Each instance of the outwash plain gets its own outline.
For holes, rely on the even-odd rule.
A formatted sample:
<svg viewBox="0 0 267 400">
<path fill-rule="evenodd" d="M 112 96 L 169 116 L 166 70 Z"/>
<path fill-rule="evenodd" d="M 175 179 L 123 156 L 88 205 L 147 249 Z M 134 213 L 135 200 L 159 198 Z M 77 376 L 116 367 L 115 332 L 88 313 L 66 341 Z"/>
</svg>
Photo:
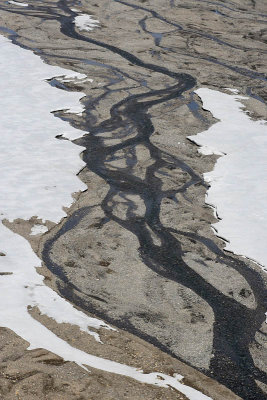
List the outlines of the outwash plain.
<svg viewBox="0 0 267 400">
<path fill-rule="evenodd" d="M 0 32 L 17 46 L 31 50 L 48 64 L 86 75 L 87 79 L 50 80 L 50 84 L 61 90 L 81 92 L 83 112 L 77 114 L 56 109 L 54 115 L 84 132 L 84 136 L 73 140 L 73 146 L 81 146 L 81 157 L 86 164 L 77 176 L 88 188 L 73 195 L 73 204 L 59 224 L 46 221 L 47 232 L 35 236 L 29 235 L 33 226 L 42 222 L 34 214 L 30 220 L 3 221 L 6 227 L 27 239 L 42 262 L 38 269 L 46 285 L 89 316 L 100 318 L 116 330 L 98 329 L 102 343 L 73 325 L 56 321 L 41 313 L 37 306 L 28 310 L 31 316 L 72 346 L 90 354 L 140 369 L 146 374 L 157 372 L 173 376 L 176 372 L 184 377 L 182 382 L 215 400 L 265 400 L 267 395 L 267 374 L 266 273 L 255 262 L 224 250 L 225 241 L 216 236 L 210 225 L 217 221 L 214 211 L 205 201 L 208 185 L 202 174 L 212 170 L 219 156 L 201 154 L 195 144 L 187 138 L 207 129 L 217 121 L 203 106 L 195 90 L 205 87 L 231 94 L 231 88 L 248 97 L 242 102 L 251 119 L 262 120 L 267 119 L 266 102 L 267 4 L 266 0 L 197 1 L 133 0 L 29 1 L 22 6 L 17 3 L 0 0 Z M 29 344 L 6 327 L 0 327 L 0 400 L 151 400 L 188 399 L 185 395 L 171 387 L 164 388 L 139 382 L 128 377 L 89 367 L 90 372 L 44 349 L 27 350 Z M 99 22 L 89 31 L 74 25 L 75 16 L 86 13 Z M 59 133 L 58 140 L 66 140 Z"/>
</svg>

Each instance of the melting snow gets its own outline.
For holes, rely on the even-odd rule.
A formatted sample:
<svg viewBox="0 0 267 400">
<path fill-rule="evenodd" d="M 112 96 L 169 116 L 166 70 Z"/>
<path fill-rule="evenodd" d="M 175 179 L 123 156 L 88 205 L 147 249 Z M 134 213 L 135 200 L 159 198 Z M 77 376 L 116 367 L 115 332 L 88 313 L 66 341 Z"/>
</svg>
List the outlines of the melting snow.
<svg viewBox="0 0 267 400">
<path fill-rule="evenodd" d="M 99 21 L 95 19 L 90 15 L 84 14 L 82 14 L 75 17 L 74 22 L 77 28 L 82 31 L 90 31 L 99 26 Z"/>
<path fill-rule="evenodd" d="M 8 3 L 19 6 L 26 7 L 29 5 L 26 3 L 18 2 L 11 0 L 9 1 L 8 2 Z"/>
<path fill-rule="evenodd" d="M 236 95 L 234 90 L 231 95 L 206 88 L 200 88 L 196 92 L 202 100 L 204 108 L 210 111 L 220 122 L 216 123 L 207 130 L 189 138 L 201 146 L 200 151 L 207 155 L 207 149 L 214 154 L 222 153 L 226 154 L 217 160 L 214 170 L 203 175 L 205 179 L 211 186 L 208 191 L 206 201 L 216 207 L 217 213 L 221 220 L 213 225 L 218 235 L 229 240 L 225 248 L 237 254 L 243 255 L 254 260 L 263 265 L 267 272 L 267 209 L 266 205 L 267 193 L 267 126 L 265 121 L 254 121 L 243 111 L 244 106 L 240 102 L 244 97 Z"/>
<path fill-rule="evenodd" d="M 45 225 L 37 224 L 39 225 L 34 225 L 31 230 L 30 235 L 37 235 L 42 234 L 48 231 L 48 229 Z"/>
<path fill-rule="evenodd" d="M 57 80 L 59 80 L 63 82 L 71 82 L 77 79 L 78 80 L 82 81 L 86 81 L 93 82 L 93 79 L 88 78 L 86 74 L 82 74 L 77 72 L 71 72 L 66 75 L 62 77 L 58 77 Z"/>
</svg>

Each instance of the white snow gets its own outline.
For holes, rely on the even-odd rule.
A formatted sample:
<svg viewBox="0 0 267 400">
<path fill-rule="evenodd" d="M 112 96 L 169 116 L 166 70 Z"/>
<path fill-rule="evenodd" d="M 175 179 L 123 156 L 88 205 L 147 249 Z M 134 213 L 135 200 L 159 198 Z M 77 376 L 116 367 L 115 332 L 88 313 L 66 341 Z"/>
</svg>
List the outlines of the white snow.
<svg viewBox="0 0 267 400">
<path fill-rule="evenodd" d="M 8 2 L 8 3 L 19 6 L 23 7 L 27 7 L 29 5 L 26 3 L 18 2 L 11 0 L 9 1 Z"/>
<path fill-rule="evenodd" d="M 203 102 L 203 107 L 211 112 L 215 118 L 221 120 L 207 130 L 188 138 L 201 146 L 200 152 L 207 154 L 207 149 L 216 154 L 221 153 L 225 154 L 217 160 L 214 170 L 204 174 L 205 179 L 211 186 L 208 191 L 206 201 L 215 207 L 218 215 L 221 220 L 213 225 L 219 236 L 225 238 L 229 241 L 226 245 L 225 249 L 254 260 L 260 264 L 267 272 L 267 209 L 266 205 L 267 193 L 267 126 L 265 121 L 253 121 L 244 110 L 244 105 L 239 101 L 246 98 L 235 94 L 227 94 L 206 88 L 201 88 L 196 91 Z"/>
<path fill-rule="evenodd" d="M 239 90 L 234 88 L 224 88 L 227 90 L 235 94 L 238 94 L 239 92 Z"/>
<path fill-rule="evenodd" d="M 79 156 L 82 149 L 68 141 L 55 139 L 55 135 L 63 134 L 67 136 L 76 132 L 82 136 L 84 132 L 79 132 L 54 116 L 51 111 L 72 107 L 78 102 L 80 94 L 59 90 L 50 86 L 45 80 L 53 76 L 67 74 L 65 70 L 44 64 L 41 59 L 26 50 L 13 45 L 8 39 L 0 37 L 0 106 L 1 110 L 0 125 L 0 141 L 1 167 L 0 182 L 1 191 L 0 200 L 0 251 L 6 255 L 0 258 L 0 272 L 11 273 L 0 277 L 0 325 L 9 328 L 29 343 L 29 349 L 42 348 L 59 355 L 67 361 L 72 361 L 85 368 L 87 366 L 133 378 L 138 381 L 163 387 L 174 387 L 192 400 L 207 400 L 211 398 L 180 382 L 182 377 L 177 375 L 173 377 L 158 373 L 147 374 L 135 368 L 88 354 L 73 347 L 53 333 L 30 315 L 27 308 L 37 306 L 41 312 L 52 318 L 58 323 L 71 323 L 100 341 L 99 335 L 87 327 L 113 329 L 100 320 L 89 317 L 77 309 L 44 284 L 42 276 L 37 273 L 36 269 L 41 263 L 40 259 L 35 255 L 26 239 L 12 232 L 2 223 L 3 219 L 12 220 L 16 218 L 28 219 L 33 216 L 46 220 L 57 222 L 65 215 L 61 206 L 69 206 L 72 202 L 71 192 L 86 189 L 76 175 L 80 168 L 84 165 Z M 44 228 L 33 226 L 32 234 L 44 233 Z"/>
<path fill-rule="evenodd" d="M 65 110 L 65 112 L 70 113 L 74 113 L 78 115 L 82 115 L 82 113 L 84 110 L 83 106 L 81 105 L 75 105 L 77 106 L 73 106 Z M 78 137 L 82 136 L 81 135 L 77 136 L 77 134 L 75 134 L 75 138 Z M 69 137 L 74 135 L 72 135 L 68 134 Z M 66 137 L 66 133 L 64 136 Z"/>
<path fill-rule="evenodd" d="M 99 27 L 99 21 L 95 19 L 90 15 L 86 14 L 83 14 L 76 16 L 74 19 L 75 26 L 80 30 L 83 31 L 90 31 L 97 27 Z"/>
<path fill-rule="evenodd" d="M 1 82 L 0 80 L 1 106 L 0 131 L 1 170 L 0 179 L 0 206 L 1 218 L 13 219 L 18 218 L 28 219 L 34 215 L 57 222 L 66 215 L 61 206 L 69 207 L 73 201 L 71 193 L 86 189 L 86 185 L 79 180 L 76 175 L 84 165 L 79 155 L 84 148 L 73 145 L 70 141 L 56 139 L 55 135 L 62 134 L 67 137 L 73 134 L 82 136 L 85 132 L 77 130 L 55 116 L 50 112 L 59 109 L 70 109 L 79 103 L 80 93 L 68 92 L 51 87 L 45 79 L 58 74 L 61 75 L 69 71 L 47 65 L 31 52 L 12 45 L 7 39 L 0 37 L 0 49 L 1 53 L 0 64 Z"/>
<path fill-rule="evenodd" d="M 62 138 L 68 139 L 71 140 L 71 141 L 81 137 L 81 135 L 79 131 L 75 132 L 74 130 L 73 132 L 69 132 L 64 134 L 62 134 Z M 71 110 L 73 111 L 76 109 L 74 108 Z M 83 133 L 86 134 L 86 132 Z M 79 112 L 78 115 L 80 114 Z"/>
<path fill-rule="evenodd" d="M 82 74 L 77 72 L 69 72 L 68 75 L 63 76 L 61 77 L 57 77 L 57 80 L 59 80 L 63 82 L 71 82 L 77 80 L 84 82 L 85 81 L 93 82 L 93 79 L 88 78 L 86 74 Z"/>
<path fill-rule="evenodd" d="M 79 102 L 80 93 L 67 92 L 53 88 L 45 80 L 51 76 L 69 74 L 67 70 L 47 65 L 31 52 L 12 45 L 8 39 L 0 36 L 0 76 L 4 77 L 0 80 L 0 106 L 1 110 L 0 125 L 0 152 L 1 156 L 0 167 L 0 218 L 12 221 L 16 218 L 28 219 L 34 215 L 42 219 L 58 222 L 66 215 L 61 206 L 70 206 L 73 201 L 71 193 L 87 188 L 75 175 L 84 164 L 79 156 L 82 148 L 67 141 L 55 139 L 56 135 L 62 132 L 67 136 L 82 136 L 85 132 L 74 129 L 53 115 L 51 111 L 74 105 Z M 96 328 L 103 327 L 111 329 L 103 322 L 86 316 L 43 284 L 43 278 L 36 272 L 35 267 L 41 264 L 40 260 L 35 256 L 26 240 L 10 231 L 0 221 L 0 249 L 6 256 L 0 259 L 0 271 L 11 272 L 11 275 L 1 277 L 0 283 L 1 325 L 9 327 L 19 334 L 24 319 L 35 321 L 28 315 L 27 307 L 37 305 L 41 311 L 59 322 L 67 322 L 75 324 L 92 335 L 99 341 L 99 335 L 88 330 L 87 325 Z M 43 225 L 35 225 L 31 231 L 32 235 L 43 233 L 48 229 Z"/>
<path fill-rule="evenodd" d="M 74 82 L 77 80 L 81 82 L 82 83 L 88 81 L 92 83 L 93 79 L 88 78 L 87 75 L 76 72 L 71 72 L 66 75 L 61 77 L 57 77 L 57 80 L 63 83 Z M 78 106 L 77 104 L 65 110 L 65 112 L 70 113 L 74 113 L 81 116 L 84 109 L 83 105 L 80 102 Z M 72 134 L 68 133 L 68 137 L 72 140 L 73 140 L 81 136 L 79 131 L 77 129 L 77 132 L 72 132 Z M 64 137 L 67 137 L 65 134 Z"/>
<path fill-rule="evenodd" d="M 31 230 L 30 235 L 37 235 L 42 234 L 48 231 L 48 229 L 45 225 L 39 224 L 35 225 L 34 225 Z"/>
<path fill-rule="evenodd" d="M 62 79 L 64 82 L 68 82 L 76 79 L 80 80 L 84 80 L 87 79 L 87 75 L 86 74 L 82 74 L 77 72 L 68 72 L 68 74 L 62 77 Z"/>
<path fill-rule="evenodd" d="M 35 340 L 42 341 L 42 345 L 39 346 L 47 349 L 46 337 L 42 332 L 49 331 L 31 317 L 27 309 L 30 306 L 37 306 L 41 312 L 52 318 L 59 323 L 69 323 L 77 326 L 91 335 L 98 341 L 100 341 L 99 335 L 87 328 L 90 327 L 97 329 L 101 327 L 108 329 L 113 329 L 100 320 L 86 316 L 85 314 L 79 311 L 43 283 L 43 277 L 37 273 L 35 267 L 40 266 L 41 262 L 39 258 L 34 254 L 28 242 L 20 236 L 15 234 L 1 224 L 0 227 L 0 242 L 1 249 L 7 256 L 1 257 L 0 264 L 0 272 L 8 272 L 13 274 L 1 276 L 0 285 L 0 326 L 8 327 L 29 342 L 31 346 L 35 346 L 31 336 L 35 325 L 40 331 Z M 52 351 L 57 354 L 57 348 Z"/>
</svg>

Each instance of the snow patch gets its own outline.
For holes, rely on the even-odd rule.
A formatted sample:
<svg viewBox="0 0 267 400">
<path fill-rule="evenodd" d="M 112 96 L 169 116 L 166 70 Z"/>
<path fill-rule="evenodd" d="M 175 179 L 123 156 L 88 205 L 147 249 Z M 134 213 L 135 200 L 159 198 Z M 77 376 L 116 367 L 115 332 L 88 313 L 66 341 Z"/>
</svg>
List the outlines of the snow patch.
<svg viewBox="0 0 267 400">
<path fill-rule="evenodd" d="M 70 206 L 73 201 L 71 193 L 86 189 L 86 186 L 75 176 L 84 165 L 79 155 L 83 148 L 69 142 L 55 139 L 55 135 L 62 131 L 66 131 L 66 123 L 53 115 L 50 111 L 62 108 L 62 104 L 73 106 L 79 101 L 81 93 L 67 92 L 53 88 L 46 81 L 47 76 L 68 74 L 70 71 L 44 64 L 41 59 L 31 52 L 12 45 L 8 39 L 0 36 L 0 75 L 5 78 L 0 81 L 1 96 L 0 101 L 1 114 L 0 123 L 0 151 L 1 155 L 0 194 L 0 218 L 12 221 L 17 218 L 29 219 L 34 215 L 42 219 L 58 222 L 66 215 L 61 206 Z M 24 338 L 29 341 L 30 326 L 23 328 L 24 320 L 36 324 L 27 311 L 27 306 L 38 306 L 39 310 L 59 322 L 73 323 L 90 334 L 100 341 L 99 336 L 86 328 L 86 326 L 110 328 L 102 321 L 84 315 L 50 289 L 44 285 L 43 278 L 36 271 L 35 267 L 40 266 L 41 262 L 35 255 L 27 241 L 9 230 L 0 221 L 0 235 L 1 251 L 7 255 L 0 260 L 0 270 L 12 274 L 1 277 L 0 301 L 1 305 L 0 312 L 1 325 L 9 327 Z M 43 225 L 35 225 L 31 231 L 31 235 L 43 233 L 48 229 Z M 65 135 L 77 135 L 81 136 L 85 133 L 69 126 Z"/>
<path fill-rule="evenodd" d="M 75 105 L 77 106 L 72 106 L 72 107 L 65 110 L 66 113 L 73 113 L 77 115 L 82 115 L 82 114 L 84 110 L 83 106 L 81 105 Z M 77 134 L 75 136 L 79 137 L 82 135 L 76 136 L 79 134 Z M 67 135 L 71 136 L 70 134 Z"/>
<path fill-rule="evenodd" d="M 201 88 L 196 91 L 203 103 L 204 108 L 210 111 L 214 117 L 220 120 L 207 130 L 189 138 L 198 145 L 204 147 L 199 150 L 208 154 L 206 148 L 211 149 L 213 153 L 218 154 L 218 152 L 226 154 L 217 160 L 214 170 L 204 174 L 205 179 L 211 186 L 208 191 L 206 201 L 216 207 L 217 213 L 221 220 L 213 225 L 217 232 L 218 236 L 227 238 L 229 241 L 226 245 L 225 249 L 254 260 L 265 267 L 262 268 L 267 272 L 267 210 L 266 206 L 267 192 L 267 127 L 265 121 L 252 121 L 244 110 L 244 105 L 239 101 L 247 98 L 234 94 L 227 94 L 206 88 Z M 237 92 L 232 88 L 233 93 Z"/>
<path fill-rule="evenodd" d="M 74 73 L 69 73 L 66 75 L 62 77 L 57 77 L 57 80 L 59 80 L 63 82 L 71 82 L 76 80 L 83 81 L 83 82 L 86 81 L 93 82 L 93 79 L 88 78 L 86 74 L 82 74 L 77 72 L 72 72 Z"/>
<path fill-rule="evenodd" d="M 94 28 L 99 27 L 99 21 L 95 19 L 90 15 L 84 14 L 83 14 L 76 16 L 74 19 L 75 26 L 80 30 L 83 31 L 92 31 Z"/>
<path fill-rule="evenodd" d="M 37 224 L 39 225 L 34 225 L 31 229 L 30 235 L 37 235 L 42 234 L 48 231 L 48 229 L 45 225 Z"/>
<path fill-rule="evenodd" d="M 76 132 L 69 132 L 61 135 L 61 138 L 67 139 L 73 141 L 71 140 L 75 140 L 82 137 L 84 135 L 88 133 L 86 132 L 84 132 L 82 136 L 78 130 L 77 134 Z"/>
<path fill-rule="evenodd" d="M 67 137 L 73 134 L 83 136 L 84 132 L 73 128 L 55 116 L 50 112 L 60 109 L 70 109 L 78 104 L 81 94 L 59 90 L 49 85 L 45 79 L 50 75 L 62 75 L 68 71 L 44 64 L 40 59 L 29 51 L 12 45 L 7 39 L 0 37 L 1 50 L 0 71 L 2 78 L 0 84 L 1 96 L 0 100 L 1 112 L 0 126 L 1 134 L 0 140 L 1 162 L 0 187 L 1 185 L 0 204 L 1 219 L 5 218 L 12 220 L 16 218 L 29 219 L 34 215 L 56 222 L 66 215 L 61 206 L 69 207 L 73 202 L 71 193 L 86 189 L 86 185 L 79 180 L 76 175 L 85 164 L 79 156 L 83 148 L 75 145 L 65 140 L 59 141 L 54 137 L 60 133 Z"/>
<path fill-rule="evenodd" d="M 26 3 L 18 2 L 11 0 L 7 2 L 10 4 L 12 4 L 18 6 L 24 7 L 28 7 L 28 4 Z"/>
</svg>

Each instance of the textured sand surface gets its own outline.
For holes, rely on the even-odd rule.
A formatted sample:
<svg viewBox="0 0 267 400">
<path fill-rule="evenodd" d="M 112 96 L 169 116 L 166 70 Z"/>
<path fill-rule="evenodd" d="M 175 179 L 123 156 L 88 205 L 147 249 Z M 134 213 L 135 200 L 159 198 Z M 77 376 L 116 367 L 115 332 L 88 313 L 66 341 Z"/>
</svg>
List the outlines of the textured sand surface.
<svg viewBox="0 0 267 400">
<path fill-rule="evenodd" d="M 37 271 L 45 277 L 44 282 L 90 316 L 101 318 L 118 331 L 100 330 L 102 345 L 73 325 L 57 323 L 34 307 L 29 312 L 34 318 L 71 345 L 91 354 L 142 369 L 147 372 L 178 373 L 184 376 L 184 383 L 197 389 L 214 399 L 265 399 L 267 386 L 265 305 L 266 277 L 260 267 L 248 260 L 223 251 L 226 243 L 214 234 L 211 225 L 217 221 L 211 208 L 204 203 L 207 187 L 202 174 L 212 170 L 218 156 L 199 154 L 197 146 L 186 138 L 208 129 L 216 120 L 203 106 L 194 90 L 203 86 L 230 93 L 226 88 L 232 88 L 249 97 L 244 103 L 252 119 L 266 119 L 266 25 L 267 7 L 265 1 L 230 1 L 224 2 L 202 1 L 85 1 L 78 2 L 30 1 L 27 7 L 0 1 L 0 32 L 16 44 L 31 49 L 49 64 L 85 74 L 89 79 L 71 79 L 63 85 L 57 78 L 51 82 L 56 87 L 85 93 L 82 103 L 86 109 L 80 114 L 59 111 L 55 114 L 87 134 L 73 143 L 85 147 L 82 160 L 87 164 L 78 176 L 88 189 L 76 195 L 74 204 L 66 210 L 67 216 L 59 224 L 47 223 L 48 232 L 41 235 L 30 235 L 37 219 L 5 221 L 7 227 L 27 239 L 44 264 Z M 77 400 L 100 399 L 184 399 L 183 395 L 173 390 L 138 383 L 132 379 L 90 368 L 91 373 L 44 350 L 26 350 L 28 344 L 6 328 L 1 328 L 0 399 L 73 399 Z M 77 14 L 87 14 L 99 22 L 86 32 L 72 22 Z"/>
</svg>

